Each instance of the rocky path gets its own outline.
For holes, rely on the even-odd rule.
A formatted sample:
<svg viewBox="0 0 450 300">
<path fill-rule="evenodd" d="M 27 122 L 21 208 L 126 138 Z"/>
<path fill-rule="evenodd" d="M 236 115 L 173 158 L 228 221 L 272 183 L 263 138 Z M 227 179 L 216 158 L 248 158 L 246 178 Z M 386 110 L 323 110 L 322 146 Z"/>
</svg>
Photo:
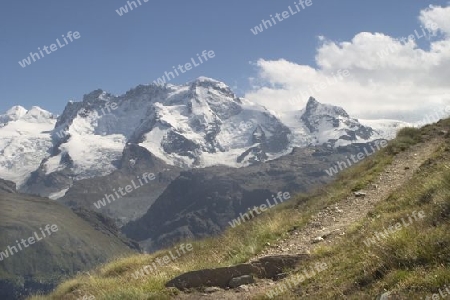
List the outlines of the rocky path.
<svg viewBox="0 0 450 300">
<path fill-rule="evenodd" d="M 387 198 L 390 194 L 412 178 L 414 173 L 430 156 L 440 145 L 442 141 L 438 138 L 427 143 L 416 145 L 408 150 L 397 155 L 381 174 L 374 184 L 360 194 L 353 195 L 344 199 L 332 206 L 326 208 L 315 214 L 305 227 L 290 232 L 288 237 L 280 241 L 276 245 L 268 246 L 256 257 L 252 261 L 268 255 L 281 255 L 305 253 L 309 253 L 320 245 L 331 245 L 345 237 L 346 230 L 353 224 L 363 219 L 369 211 L 373 209 L 377 203 Z M 211 289 L 211 294 L 194 293 L 190 294 L 181 293 L 174 299 L 250 299 L 257 294 L 276 288 L 276 283 L 271 280 L 257 280 L 255 284 L 247 285 L 235 289 L 225 290 Z"/>
</svg>

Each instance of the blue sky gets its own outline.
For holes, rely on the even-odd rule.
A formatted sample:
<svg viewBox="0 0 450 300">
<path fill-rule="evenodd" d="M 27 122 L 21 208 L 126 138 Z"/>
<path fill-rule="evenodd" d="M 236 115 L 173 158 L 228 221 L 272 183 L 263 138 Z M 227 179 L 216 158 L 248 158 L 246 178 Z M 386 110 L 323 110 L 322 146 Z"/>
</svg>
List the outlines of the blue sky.
<svg viewBox="0 0 450 300">
<path fill-rule="evenodd" d="M 97 88 L 101 88 L 114 94 L 120 94 L 139 84 L 150 83 L 177 64 L 184 64 L 202 50 L 214 50 L 216 58 L 174 79 L 171 83 L 184 83 L 200 76 L 216 78 L 232 86 L 239 95 L 245 95 L 252 87 L 249 82 L 249 78 L 258 76 L 258 67 L 250 63 L 262 59 L 267 61 L 283 59 L 296 64 L 317 67 L 315 57 L 319 42 L 318 36 L 323 36 L 337 43 L 350 40 L 359 32 L 380 32 L 393 37 L 405 36 L 419 26 L 418 13 L 430 4 L 420 1 L 402 0 L 358 1 L 354 0 L 332 1 L 314 1 L 312 6 L 256 36 L 249 31 L 272 14 L 286 10 L 289 5 L 293 6 L 294 0 L 261 1 L 249 0 L 208 1 L 204 0 L 178 1 L 167 0 L 161 1 L 151 0 L 130 12 L 120 17 L 115 10 L 127 3 L 121 0 L 95 1 L 90 0 L 68 1 L 54 0 L 40 1 L 5 1 L 0 12 L 0 44 L 1 48 L 0 65 L 0 113 L 15 105 L 21 105 L 27 108 L 36 105 L 55 113 L 61 113 L 68 100 L 81 100 L 83 95 Z M 24 69 L 17 63 L 44 45 L 49 45 L 68 31 L 80 31 L 81 38 L 33 63 Z M 433 1 L 434 5 L 445 5 L 448 1 Z"/>
</svg>

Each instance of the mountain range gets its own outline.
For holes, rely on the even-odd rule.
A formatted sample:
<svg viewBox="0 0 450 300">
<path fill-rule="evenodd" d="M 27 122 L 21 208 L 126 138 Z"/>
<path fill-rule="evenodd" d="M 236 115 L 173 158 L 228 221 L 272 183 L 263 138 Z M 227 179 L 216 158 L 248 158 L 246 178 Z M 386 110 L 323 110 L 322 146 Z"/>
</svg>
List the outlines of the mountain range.
<svg viewBox="0 0 450 300">
<path fill-rule="evenodd" d="M 13 107 L 0 117 L 0 147 L 2 154 L 0 161 L 0 178 L 15 182 L 21 191 L 55 199 L 62 197 L 76 181 L 112 174 L 123 161 L 128 145 L 136 145 L 147 150 L 156 158 L 169 167 L 182 168 L 202 168 L 220 165 L 237 168 L 278 158 L 290 153 L 293 148 L 327 144 L 334 147 L 392 137 L 399 128 L 408 125 L 402 122 L 388 120 L 372 123 L 373 128 L 349 116 L 342 108 L 320 103 L 311 96 L 305 107 L 287 114 L 279 114 L 235 95 L 226 84 L 209 78 L 201 77 L 182 86 L 169 85 L 140 85 L 121 96 L 114 96 L 102 90 L 96 90 L 84 96 L 82 102 L 69 102 L 59 117 L 38 107 L 27 110 L 19 106 Z M 131 158 L 127 163 L 131 165 L 136 162 Z"/>
</svg>

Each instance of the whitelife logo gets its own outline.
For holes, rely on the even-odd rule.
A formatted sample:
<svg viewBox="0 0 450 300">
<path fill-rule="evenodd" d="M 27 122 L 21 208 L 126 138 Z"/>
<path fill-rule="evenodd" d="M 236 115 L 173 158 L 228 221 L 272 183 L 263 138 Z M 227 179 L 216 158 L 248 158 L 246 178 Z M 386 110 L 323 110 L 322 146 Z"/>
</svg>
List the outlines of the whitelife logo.
<svg viewBox="0 0 450 300">
<path fill-rule="evenodd" d="M 176 255 L 173 254 L 171 249 L 168 255 L 163 256 L 155 258 L 151 265 L 147 265 L 142 268 L 131 275 L 134 279 L 138 279 L 145 276 L 150 274 L 150 272 L 155 272 L 159 266 L 160 267 L 161 267 L 166 265 L 172 262 L 181 257 L 181 256 L 186 254 L 186 250 L 190 252 L 191 251 L 193 251 L 193 245 L 189 243 L 185 245 L 184 243 L 177 248 L 175 248 Z"/>
<path fill-rule="evenodd" d="M 138 8 L 136 1 L 139 3 L 139 7 L 143 5 L 141 2 L 141 0 L 137 0 L 135 1 L 127 1 L 127 5 L 123 6 L 116 10 L 117 14 L 120 16 L 122 16 L 130 11 L 134 10 L 135 7 L 136 8 Z M 142 0 L 145 3 L 149 2 L 149 0 Z M 128 10 L 128 8 L 129 6 L 130 10 Z M 134 6 L 134 8 L 133 9 L 133 4 Z"/>
<path fill-rule="evenodd" d="M 331 72 L 330 76 L 326 76 L 325 81 L 320 81 L 306 87 L 306 90 L 302 90 L 298 92 L 297 96 L 293 98 L 288 100 L 292 104 L 302 103 L 312 95 L 319 93 L 337 84 L 338 83 L 343 82 L 345 78 L 350 77 L 350 71 L 346 69 L 340 69 L 335 73 Z"/>
<path fill-rule="evenodd" d="M 450 105 L 448 105 L 444 108 L 436 109 L 431 113 L 427 114 L 423 119 L 413 125 L 415 128 L 420 127 L 427 124 L 434 123 L 440 120 L 441 119 L 446 118 L 450 116 Z"/>
<path fill-rule="evenodd" d="M 398 222 L 394 225 L 389 226 L 388 229 L 384 228 L 384 232 L 378 233 L 380 232 L 375 232 L 374 236 L 373 238 L 369 238 L 368 237 L 366 241 L 363 241 L 366 246 L 368 247 L 372 245 L 377 243 L 377 240 L 381 242 L 380 236 L 385 239 L 387 239 L 388 238 L 390 234 L 394 234 L 395 232 L 400 230 L 404 227 L 406 227 L 410 226 L 413 222 L 414 217 L 414 221 L 418 221 L 424 219 L 425 215 L 424 211 L 417 212 L 415 210 L 412 214 L 412 217 L 408 214 L 407 218 L 409 222 L 410 223 L 406 222 L 404 218 L 401 218 L 402 223 Z"/>
<path fill-rule="evenodd" d="M 421 31 L 423 32 L 419 33 L 416 28 L 416 30 L 414 30 L 414 34 L 411 34 L 407 37 L 403 37 L 398 39 L 400 45 L 398 44 L 391 44 L 382 50 L 377 52 L 377 55 L 381 58 L 387 57 L 390 54 L 392 54 L 402 49 L 400 48 L 405 45 L 409 42 L 415 42 L 415 41 L 425 37 L 426 39 L 430 40 L 432 36 L 433 37 L 436 36 L 436 32 L 439 28 L 439 26 L 434 22 L 430 21 L 426 23 L 426 28 L 428 32 L 429 33 L 426 32 L 424 27 L 422 25 L 421 27 Z M 420 34 L 423 33 L 423 35 Z"/>
<path fill-rule="evenodd" d="M 337 174 L 341 171 L 348 168 L 354 164 L 355 164 L 369 156 L 373 155 L 375 153 L 381 149 L 380 146 L 384 148 L 388 146 L 388 144 L 387 140 L 383 140 L 379 141 L 374 141 L 376 149 L 371 145 L 370 147 L 372 151 L 373 152 L 369 152 L 365 146 L 364 151 L 365 152 L 359 152 L 358 154 L 354 155 L 350 155 L 350 159 L 346 156 L 346 162 L 344 161 L 340 161 L 336 163 L 336 166 L 332 167 L 324 171 L 331 177 Z M 351 159 L 353 163 L 349 160 Z"/>
<path fill-rule="evenodd" d="M 8 246 L 6 250 L 4 252 L 0 252 L 0 261 L 2 261 L 7 258 L 9 257 L 10 252 L 11 256 L 18 252 L 23 250 L 22 245 L 21 247 L 22 244 L 24 248 L 26 248 L 35 243 L 42 240 L 53 233 L 57 232 L 58 230 L 58 226 L 54 224 L 52 225 L 48 225 L 48 224 L 43 228 L 45 229 L 39 228 L 41 232 L 42 236 L 43 237 L 39 237 L 39 234 L 35 231 L 32 236 L 26 239 L 21 239 L 21 241 L 16 240 L 17 246 Z M 14 249 L 15 253 L 12 253 Z M 47 232 L 47 235 L 44 233 Z"/>
<path fill-rule="evenodd" d="M 429 295 L 426 296 L 425 300 L 438 300 L 446 298 L 449 294 L 450 296 L 450 290 L 448 286 L 446 284 L 445 286 L 445 291 L 443 291 L 444 287 L 438 289 L 439 294 L 432 294 L 431 296 Z M 446 291 L 447 293 L 444 292 Z M 422 297 L 421 299 L 423 299 Z"/>
<path fill-rule="evenodd" d="M 206 63 L 207 60 L 208 62 L 208 57 L 211 59 L 215 57 L 215 54 L 213 50 L 203 50 L 201 57 L 197 52 L 197 56 L 199 64 L 197 64 L 195 59 L 191 58 L 192 65 L 190 62 L 184 64 L 184 65 L 179 64 L 178 67 L 172 66 L 174 67 L 172 67 L 176 75 L 176 77 L 173 72 L 169 71 L 169 72 L 166 71 L 163 76 L 152 82 L 155 84 L 163 85 L 167 82 L 179 76 L 178 70 L 183 74 L 192 69 L 193 65 L 195 67 L 199 66 L 205 62 L 202 60 L 202 56 Z M 185 69 L 183 69 L 183 65 L 184 66 Z"/>
<path fill-rule="evenodd" d="M 44 57 L 44 55 L 43 51 L 48 55 L 69 44 L 70 43 L 66 40 L 69 39 L 71 43 L 75 40 L 79 39 L 81 36 L 79 32 L 77 31 L 73 32 L 73 34 L 70 30 L 65 37 L 64 33 L 62 36 L 65 43 L 65 44 L 61 43 L 61 42 L 58 37 L 56 40 L 57 44 L 51 44 L 48 48 L 45 44 L 42 50 L 39 46 L 38 48 L 38 52 L 40 53 L 36 53 L 30 52 L 29 56 L 21 61 L 18 62 L 21 67 L 24 68 L 30 65 L 31 65 L 32 61 L 35 62 L 40 59 Z"/>
<path fill-rule="evenodd" d="M 273 201 L 274 199 L 275 204 L 272 205 L 269 200 L 270 199 L 266 199 L 267 206 L 266 204 L 262 204 L 258 207 L 256 205 L 252 209 L 248 208 L 248 213 L 244 213 L 243 215 L 241 212 L 239 217 L 229 222 L 228 222 L 233 228 L 237 226 L 241 225 L 242 222 L 246 222 L 245 216 L 249 220 L 255 217 L 254 213 L 255 211 L 258 215 L 267 210 L 274 207 L 279 204 L 286 200 L 290 199 L 290 197 L 291 197 L 289 192 L 279 192 L 277 193 L 277 197 L 276 199 L 274 195 L 272 195 Z M 280 202 L 277 201 L 277 199 L 280 200 Z M 261 209 L 258 212 L 258 208 Z"/>
<path fill-rule="evenodd" d="M 313 4 L 311 0 L 299 0 L 298 3 L 294 2 L 295 7 L 296 11 L 290 6 L 288 6 L 289 11 L 284 11 L 280 14 L 281 13 L 276 13 L 275 16 L 278 21 L 281 22 L 284 20 L 289 18 L 289 17 L 299 13 L 300 12 Z M 265 20 L 263 19 L 261 24 L 250 29 L 253 34 L 256 35 L 263 32 L 265 27 L 265 29 L 267 29 L 277 24 L 277 23 L 273 15 L 270 15 L 272 22 L 269 20 Z"/>
<path fill-rule="evenodd" d="M 142 180 L 140 176 L 137 176 L 138 182 L 139 180 L 140 185 L 137 185 L 134 180 L 131 180 L 131 184 L 126 186 L 125 188 L 120 187 L 117 192 L 115 188 L 113 191 L 116 196 L 115 198 L 113 194 L 105 194 L 105 197 L 95 203 L 93 203 L 96 208 L 99 209 L 106 206 L 108 201 L 108 203 L 110 203 L 116 201 L 116 197 L 118 199 L 125 196 L 130 193 L 139 188 L 143 186 L 145 184 L 141 181 L 143 180 L 144 180 L 146 184 L 155 179 L 156 177 L 154 173 L 144 173 L 142 176 Z"/>
</svg>

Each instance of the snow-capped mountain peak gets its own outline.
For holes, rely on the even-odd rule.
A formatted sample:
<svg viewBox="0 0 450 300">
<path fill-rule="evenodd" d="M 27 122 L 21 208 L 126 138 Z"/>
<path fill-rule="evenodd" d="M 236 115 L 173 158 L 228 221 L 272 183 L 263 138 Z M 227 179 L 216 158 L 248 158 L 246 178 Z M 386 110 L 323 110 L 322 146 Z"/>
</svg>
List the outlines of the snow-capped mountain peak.
<svg viewBox="0 0 450 300">
<path fill-rule="evenodd" d="M 26 122 L 33 123 L 52 123 L 51 120 L 56 119 L 53 114 L 37 106 L 33 106 L 30 110 L 26 110 L 23 106 L 14 106 L 4 113 L 5 114 L 0 115 L 0 127 L 5 127 L 8 123 L 17 121 L 22 120 Z"/>
<path fill-rule="evenodd" d="M 6 111 L 4 114 L 0 115 L 0 127 L 4 126 L 7 123 L 11 121 L 15 121 L 19 119 L 24 116 L 27 112 L 27 111 L 24 107 L 20 106 L 13 106 L 13 107 Z"/>
<path fill-rule="evenodd" d="M 304 147 L 308 145 L 328 144 L 331 146 L 340 146 L 356 142 L 367 142 L 374 139 L 383 138 L 378 133 L 371 128 L 360 123 L 357 119 L 351 118 L 343 108 L 333 105 L 320 103 L 314 97 L 310 97 L 304 109 L 298 111 L 286 112 L 280 114 L 281 121 L 288 126 L 292 133 L 291 138 L 291 145 L 294 147 Z"/>
<path fill-rule="evenodd" d="M 309 116 L 314 116 L 312 115 L 319 116 L 332 116 L 336 117 L 340 116 L 346 118 L 350 118 L 350 117 L 344 109 L 340 107 L 327 104 L 323 104 L 319 102 L 314 98 L 310 97 L 307 103 L 304 114 L 305 118 Z"/>
<path fill-rule="evenodd" d="M 24 107 L 20 106 L 14 106 L 8 110 L 5 114 L 5 115 L 9 116 L 13 119 L 16 120 L 25 115 L 27 111 Z"/>
<path fill-rule="evenodd" d="M 196 80 L 193 81 L 196 82 L 208 82 L 215 83 L 224 84 L 224 83 L 212 78 L 207 77 L 203 76 L 199 76 Z"/>
<path fill-rule="evenodd" d="M 43 159 L 49 156 L 49 150 L 53 145 L 49 133 L 53 129 L 57 119 L 49 112 L 38 107 L 32 107 L 29 111 L 20 106 L 14 106 L 3 115 L 0 115 L 0 177 L 5 179 L 14 181 L 19 187 L 24 183 L 31 173 L 38 168 Z"/>
<path fill-rule="evenodd" d="M 24 114 L 22 118 L 23 119 L 27 120 L 28 122 L 49 123 L 53 123 L 55 122 L 50 122 L 50 120 L 55 120 L 56 122 L 56 117 L 51 113 L 37 106 L 34 106 Z"/>
</svg>

